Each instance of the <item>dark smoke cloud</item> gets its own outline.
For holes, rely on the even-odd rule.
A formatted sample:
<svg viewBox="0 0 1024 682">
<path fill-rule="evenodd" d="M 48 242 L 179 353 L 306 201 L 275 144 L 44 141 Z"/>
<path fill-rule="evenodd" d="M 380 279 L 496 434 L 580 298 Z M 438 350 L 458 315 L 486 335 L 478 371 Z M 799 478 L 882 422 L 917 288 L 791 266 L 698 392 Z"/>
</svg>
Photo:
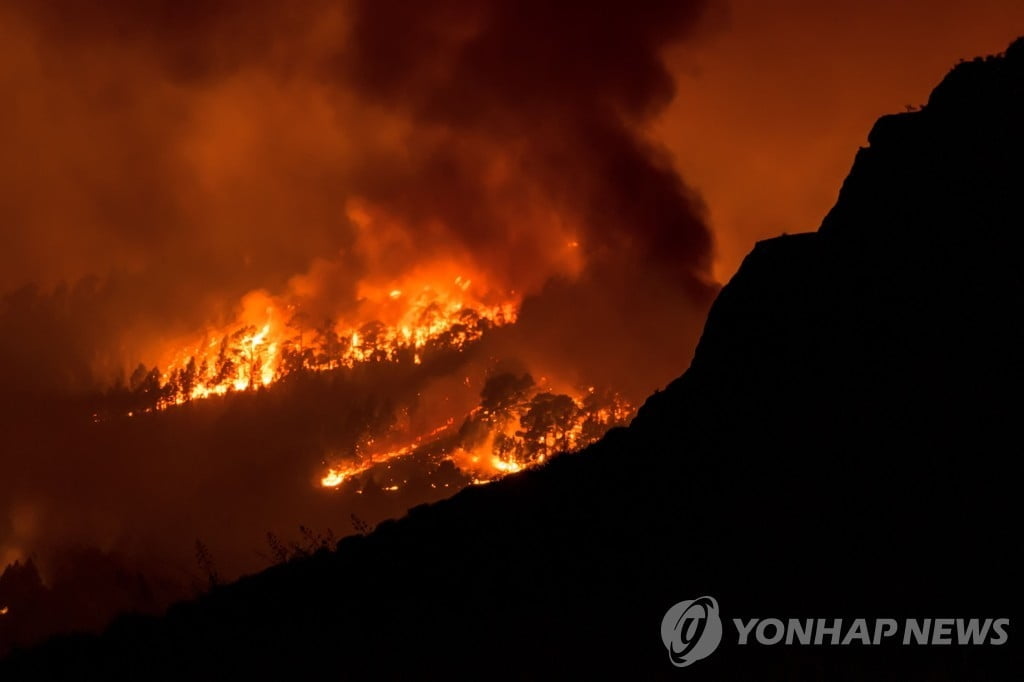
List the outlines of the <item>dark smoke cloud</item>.
<svg viewBox="0 0 1024 682">
<path fill-rule="evenodd" d="M 440 9 L 402 2 L 361 2 L 354 9 L 353 48 L 341 74 L 375 102 L 410 112 L 420 127 L 439 131 L 437 141 L 423 153 L 407 186 L 421 188 L 395 196 L 391 184 L 366 188 L 369 195 L 415 216 L 440 214 L 472 249 L 505 249 L 519 233 L 537 230 L 527 221 L 532 201 L 557 212 L 576 233 L 587 263 L 609 259 L 649 265 L 653 261 L 677 272 L 680 279 L 702 277 L 710 263 L 710 238 L 700 218 L 701 207 L 653 145 L 637 130 L 672 99 L 674 83 L 661 60 L 660 49 L 693 30 L 704 3 L 656 2 L 587 4 L 509 1 L 478 3 L 473 12 L 464 12 L 465 3 L 439 3 Z M 498 162 L 509 177 L 499 189 L 525 204 L 510 212 L 483 180 Z M 482 138 L 483 152 L 458 143 L 459 137 Z M 446 201 L 438 202 L 434 179 L 441 179 Z M 532 239 L 532 249 L 551 245 L 542 237 Z"/>
<path fill-rule="evenodd" d="M 440 214 L 467 248 L 503 270 L 546 259 L 544 251 L 562 251 L 567 240 L 579 244 L 583 270 L 547 281 L 541 294 L 528 301 L 514 346 L 550 368 L 583 369 L 579 380 L 611 383 L 639 398 L 677 370 L 683 369 L 712 289 L 706 284 L 712 249 L 700 202 L 678 177 L 661 151 L 642 135 L 642 127 L 671 100 L 675 86 L 661 59 L 661 48 L 695 30 L 704 3 L 657 2 L 585 4 L 537 2 L 487 2 L 466 13 L 464 3 L 444 3 L 425 9 L 423 4 L 369 1 L 355 4 L 352 52 L 340 75 L 380 105 L 411 112 L 419 128 L 435 131 L 436 141 L 421 150 L 405 185 L 413 189 L 395 196 L 390 182 L 363 187 L 367 196 L 407 215 L 410 221 Z M 507 178 L 496 193 L 486 180 L 497 163 Z M 535 211 L 537 205 L 561 217 L 556 227 Z"/>
</svg>

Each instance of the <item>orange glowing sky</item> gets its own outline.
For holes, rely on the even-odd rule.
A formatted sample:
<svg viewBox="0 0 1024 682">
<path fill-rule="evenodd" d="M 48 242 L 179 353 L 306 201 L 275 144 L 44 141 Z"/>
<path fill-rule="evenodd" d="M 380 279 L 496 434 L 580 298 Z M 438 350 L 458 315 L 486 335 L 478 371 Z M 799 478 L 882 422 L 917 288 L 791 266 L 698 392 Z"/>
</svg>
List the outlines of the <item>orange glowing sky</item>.
<svg viewBox="0 0 1024 682">
<path fill-rule="evenodd" d="M 720 282 L 729 278 L 757 239 L 815 229 L 833 203 L 858 147 L 865 145 L 868 131 L 879 116 L 924 103 L 932 89 L 958 60 L 999 52 L 1024 31 L 1024 1 L 1004 0 L 906 2 L 783 0 L 733 0 L 712 19 L 718 25 L 700 43 L 684 45 L 670 56 L 677 79 L 677 98 L 661 120 L 656 134 L 671 150 L 683 177 L 704 196 L 717 246 L 715 274 Z"/>
<path fill-rule="evenodd" d="M 881 2 L 786 0 L 621 0 L 596 7 L 504 0 L 449 4 L 311 1 L 296 8 L 272 2 L 112 3 L 0 1 L 0 86 L 14 105 L 0 109 L 0 237 L 0 294 L 37 282 L 45 291 L 67 283 L 73 304 L 52 304 L 78 316 L 67 333 L 81 348 L 60 354 L 74 369 L 49 370 L 48 385 L 82 384 L 161 359 L 153 349 L 234 318 L 247 293 L 296 291 L 304 312 L 318 320 L 349 313 L 364 279 L 395 280 L 427 260 L 464 261 L 513 298 L 536 295 L 554 280 L 579 279 L 572 290 L 548 289 L 534 309 L 539 329 L 584 328 L 583 321 L 614 318 L 608 305 L 615 292 L 631 289 L 611 326 L 635 338 L 667 338 L 664 355 L 678 360 L 657 382 L 681 372 L 715 290 L 708 279 L 726 282 L 755 241 L 785 232 L 814 230 L 831 205 L 858 149 L 877 117 L 921 103 L 957 60 L 1001 51 L 1024 30 L 1024 3 L 1014 0 Z M 0 349 L 32 381 L 53 364 L 39 340 L 62 337 L 40 323 L 38 336 L 22 333 Z M 572 359 L 581 340 L 561 333 L 549 342 Z M 648 143 L 648 136 L 667 149 L 683 184 Z M 673 320 L 677 328 L 636 329 L 637 319 Z M 24 296 L 19 312 L 40 317 Z M 637 285 L 640 269 L 650 270 L 650 281 Z M 658 315 L 639 314 L 639 299 Z M 610 272 L 631 279 L 614 286 Z"/>
<path fill-rule="evenodd" d="M 90 47 L 59 14 L 11 9 L 28 3 L 0 3 L 5 40 L 0 47 L 0 86 L 16 93 L 17 106 L 0 113 L 0 137 L 12 160 L 1 169 L 0 214 L 9 236 L 0 289 L 6 291 L 32 280 L 47 285 L 142 262 L 154 250 L 167 254 L 192 240 L 214 252 L 244 224 L 275 222 L 303 226 L 302 249 L 282 229 L 249 244 L 239 256 L 242 268 L 260 272 L 240 289 L 275 285 L 308 266 L 309 254 L 337 250 L 336 207 L 322 199 L 324 183 L 344 181 L 367 164 L 346 136 L 393 145 L 405 129 L 400 119 L 347 103 L 343 94 L 326 95 L 322 83 L 277 75 L 259 70 L 278 53 L 254 47 L 251 67 L 213 88 L 201 77 L 185 84 L 155 77 L 164 61 L 183 58 L 161 42 L 174 31 L 141 24 L 151 35 L 132 41 L 87 21 L 80 33 L 96 34 Z M 715 279 L 727 280 L 756 239 L 815 228 L 832 203 L 856 152 L 876 117 L 919 103 L 958 59 L 999 52 L 1024 31 L 1024 4 L 1018 0 L 902 1 L 731 0 L 707 3 L 705 19 L 666 55 L 676 80 L 676 98 L 655 125 L 654 137 L 668 147 L 684 180 L 705 198 L 716 243 Z M 290 58 L 302 68 L 339 17 L 313 11 L 319 27 Z M 196 38 L 185 46 L 216 67 L 233 56 Z M 261 4 L 242 11 L 255 22 L 268 11 Z M 195 266 L 213 270 L 227 265 L 215 259 Z M 145 245 L 135 237 L 139 223 L 147 224 Z M 195 221 L 195 235 L 172 224 Z M 106 196 L 112 184 L 120 190 L 115 198 Z M 174 188 L 159 193 L 151 188 L 170 184 Z M 251 46 L 240 38 L 239 55 Z M 75 248 L 53 248 L 71 240 Z M 291 29 L 274 24 L 284 37 Z"/>
</svg>

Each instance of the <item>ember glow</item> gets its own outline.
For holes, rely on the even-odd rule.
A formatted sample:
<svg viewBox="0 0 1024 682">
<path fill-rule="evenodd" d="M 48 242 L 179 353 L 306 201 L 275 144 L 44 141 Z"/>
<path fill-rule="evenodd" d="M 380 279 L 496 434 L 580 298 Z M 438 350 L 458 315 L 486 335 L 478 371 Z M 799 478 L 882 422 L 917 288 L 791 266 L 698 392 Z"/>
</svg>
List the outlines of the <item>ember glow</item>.
<svg viewBox="0 0 1024 682">
<path fill-rule="evenodd" d="M 412 454 L 419 445 L 437 436 L 451 428 L 453 421 L 449 422 L 415 439 L 409 444 L 394 450 L 371 454 L 354 462 L 346 464 L 339 464 L 329 467 L 321 480 L 321 486 L 327 488 L 336 488 L 346 481 L 352 478 L 370 470 L 379 464 L 385 464 L 394 459 Z"/>
</svg>

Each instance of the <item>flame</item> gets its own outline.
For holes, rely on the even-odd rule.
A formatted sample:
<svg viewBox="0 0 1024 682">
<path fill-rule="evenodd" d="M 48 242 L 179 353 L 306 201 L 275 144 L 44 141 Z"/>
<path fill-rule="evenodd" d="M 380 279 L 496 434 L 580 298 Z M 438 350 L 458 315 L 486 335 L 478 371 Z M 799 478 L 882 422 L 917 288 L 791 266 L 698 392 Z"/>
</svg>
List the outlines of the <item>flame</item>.
<svg viewBox="0 0 1024 682">
<path fill-rule="evenodd" d="M 324 487 L 337 487 L 349 476 L 349 472 L 334 468 L 329 468 L 321 480 L 321 485 Z"/>
<path fill-rule="evenodd" d="M 600 397 L 593 386 L 573 394 L 548 392 L 545 380 L 519 402 L 499 409 L 486 410 L 478 406 L 467 418 L 462 430 L 476 431 L 476 435 L 442 453 L 437 461 L 450 461 L 476 484 L 483 484 L 542 464 L 555 453 L 577 451 L 598 440 L 611 427 L 627 423 L 635 412 L 635 408 L 615 393 Z M 402 447 L 374 454 L 358 461 L 330 466 L 320 480 L 322 488 L 336 488 L 346 481 L 396 459 L 413 455 L 421 445 L 432 442 L 447 431 L 454 431 L 452 419 L 446 424 L 418 437 Z M 556 405 L 549 413 L 553 417 L 547 421 L 535 417 L 536 412 L 546 410 L 546 404 Z M 396 485 L 384 490 L 398 490 Z"/>
<path fill-rule="evenodd" d="M 166 370 L 152 380 L 153 402 L 141 410 L 160 409 L 231 392 L 266 387 L 296 371 L 323 371 L 372 362 L 409 362 L 421 364 L 427 351 L 439 349 L 460 350 L 481 337 L 490 328 L 515 322 L 520 300 L 512 293 L 501 295 L 473 285 L 473 280 L 462 274 L 453 274 L 450 265 L 419 269 L 400 280 L 379 286 L 364 282 L 359 287 L 359 305 L 355 313 L 345 319 L 317 325 L 305 318 L 299 306 L 261 291 L 250 292 L 242 301 L 243 312 L 231 325 L 207 331 L 201 338 L 177 346 L 164 355 Z M 137 385 L 144 385 L 145 378 L 136 376 Z"/>
<path fill-rule="evenodd" d="M 4 607 L 0 607 L 0 616 L 2 616 L 8 614 L 9 610 L 10 609 L 6 606 L 2 606 Z"/>
<path fill-rule="evenodd" d="M 430 352 L 441 350 L 460 352 L 492 328 L 516 322 L 521 295 L 491 291 L 482 276 L 470 277 L 451 263 L 419 266 L 401 278 L 381 282 L 362 281 L 357 288 L 358 304 L 344 319 L 317 325 L 304 317 L 301 307 L 286 297 L 274 297 L 263 291 L 252 292 L 242 300 L 242 312 L 232 324 L 211 330 L 193 342 L 174 346 L 163 374 L 153 370 L 142 381 L 144 397 L 153 401 L 129 412 L 128 416 L 228 393 L 267 387 L 295 372 L 334 370 L 374 362 L 421 364 Z M 429 451 L 435 464 L 449 460 L 474 483 L 484 483 L 543 464 L 555 453 L 576 451 L 597 440 L 611 427 L 628 421 L 635 409 L 616 395 L 597 401 L 594 387 L 554 394 L 549 379 L 543 377 L 509 405 L 474 408 L 458 431 L 453 419 L 397 447 L 353 459 L 326 462 L 318 484 L 332 490 L 388 462 L 415 454 L 422 445 L 447 440 Z M 399 491 L 399 484 L 389 480 L 382 490 Z M 309 285 L 301 280 L 292 287 L 301 294 Z"/>
<path fill-rule="evenodd" d="M 345 481 L 369 470 L 379 464 L 401 457 L 409 455 L 424 442 L 434 438 L 453 427 L 454 419 L 449 419 L 446 423 L 418 437 L 408 444 L 394 450 L 374 454 L 347 465 L 338 465 L 329 467 L 321 479 L 321 486 L 327 488 L 335 488 L 339 486 Z"/>
</svg>

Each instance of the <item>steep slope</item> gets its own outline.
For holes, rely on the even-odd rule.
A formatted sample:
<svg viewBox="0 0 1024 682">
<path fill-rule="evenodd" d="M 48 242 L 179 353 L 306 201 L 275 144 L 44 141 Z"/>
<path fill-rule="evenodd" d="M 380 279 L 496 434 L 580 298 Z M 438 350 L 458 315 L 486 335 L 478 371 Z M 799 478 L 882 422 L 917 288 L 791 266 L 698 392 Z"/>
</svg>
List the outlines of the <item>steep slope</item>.
<svg viewBox="0 0 1024 682">
<path fill-rule="evenodd" d="M 583 454 L 557 458 L 544 468 L 459 494 L 310 559 L 281 566 L 173 609 L 164 619 L 125 618 L 102 637 L 65 638 L 11 657 L 0 669 L 0 676 L 258 678 L 323 671 L 333 678 L 533 677 L 614 675 L 698 679 L 1007 679 L 1019 677 L 1019 479 L 1024 291 L 1021 273 L 1024 171 L 1024 41 L 1017 41 L 1003 56 L 961 64 L 944 80 L 923 110 L 879 120 L 819 232 L 760 242 L 715 303 L 690 371 L 648 401 L 630 428 L 615 431 Z M 658 635 L 662 614 L 675 602 L 704 594 L 718 598 L 724 617 L 1010 617 L 1010 643 L 1000 647 L 740 647 L 728 636 L 713 656 L 683 671 L 672 668 Z"/>
</svg>

